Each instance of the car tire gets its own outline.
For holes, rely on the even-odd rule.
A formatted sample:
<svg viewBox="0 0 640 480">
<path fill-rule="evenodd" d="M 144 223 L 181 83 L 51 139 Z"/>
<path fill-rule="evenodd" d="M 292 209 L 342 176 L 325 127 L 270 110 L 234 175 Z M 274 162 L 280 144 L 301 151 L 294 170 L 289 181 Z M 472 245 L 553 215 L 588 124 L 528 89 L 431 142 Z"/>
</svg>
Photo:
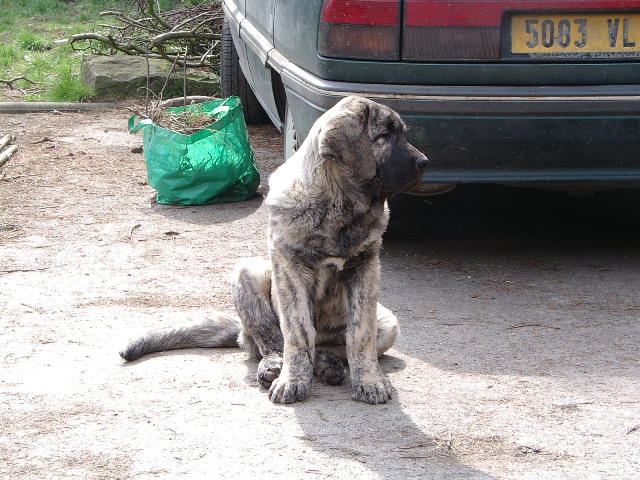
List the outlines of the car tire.
<svg viewBox="0 0 640 480">
<path fill-rule="evenodd" d="M 223 97 L 238 96 L 242 104 L 246 124 L 259 124 L 266 123 L 269 119 L 266 113 L 260 104 L 249 84 L 240 67 L 238 55 L 234 45 L 229 24 L 229 20 L 226 16 L 223 21 L 221 39 L 220 62 L 220 81 L 221 93 Z"/>
<path fill-rule="evenodd" d="M 285 108 L 285 118 L 283 130 L 284 142 L 284 161 L 288 160 L 297 150 L 299 146 L 299 144 L 289 105 L 287 104 Z"/>
</svg>

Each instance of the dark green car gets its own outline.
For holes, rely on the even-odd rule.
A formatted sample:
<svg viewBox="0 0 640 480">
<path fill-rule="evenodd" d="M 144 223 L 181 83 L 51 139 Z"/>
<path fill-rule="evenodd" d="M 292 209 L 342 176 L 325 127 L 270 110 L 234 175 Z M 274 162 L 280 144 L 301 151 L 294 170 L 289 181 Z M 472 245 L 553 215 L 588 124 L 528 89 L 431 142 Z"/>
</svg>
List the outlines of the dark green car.
<svg viewBox="0 0 640 480">
<path fill-rule="evenodd" d="M 432 160 L 421 189 L 426 192 L 442 191 L 450 184 L 469 182 L 640 182 L 640 0 L 617 1 L 575 0 L 555 1 L 389 0 L 224 0 L 225 21 L 221 68 L 224 94 L 239 94 L 244 102 L 247 119 L 256 122 L 267 116 L 285 135 L 285 155 L 290 155 L 319 116 L 345 95 L 358 94 L 388 105 L 400 113 L 409 126 L 409 139 Z"/>
</svg>

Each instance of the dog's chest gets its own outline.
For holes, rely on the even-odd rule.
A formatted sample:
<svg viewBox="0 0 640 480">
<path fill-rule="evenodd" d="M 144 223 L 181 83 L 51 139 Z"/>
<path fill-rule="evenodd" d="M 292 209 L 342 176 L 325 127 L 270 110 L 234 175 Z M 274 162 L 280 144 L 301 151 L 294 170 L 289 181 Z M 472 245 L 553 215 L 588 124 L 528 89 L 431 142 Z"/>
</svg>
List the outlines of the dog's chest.
<svg viewBox="0 0 640 480">
<path fill-rule="evenodd" d="M 300 261 L 317 265 L 326 261 L 327 266 L 334 270 L 340 271 L 349 260 L 372 248 L 378 249 L 388 220 L 388 210 L 381 204 L 364 212 L 359 213 L 343 208 L 332 208 L 326 204 L 316 204 L 285 209 L 271 207 L 268 235 L 268 245 L 270 250 L 277 250 L 287 256 L 295 257 L 293 261 Z"/>
<path fill-rule="evenodd" d="M 361 223 L 355 222 L 352 224 L 338 229 L 329 237 L 327 242 L 329 249 L 335 252 L 335 257 L 343 260 L 343 264 L 351 258 L 357 256 L 365 250 L 369 248 L 373 245 L 381 242 L 383 230 L 377 219 L 362 219 Z M 337 262 L 332 263 L 338 266 Z"/>
<path fill-rule="evenodd" d="M 309 232 L 315 238 L 324 254 L 328 257 L 334 257 L 346 261 L 350 258 L 358 255 L 373 244 L 380 243 L 382 235 L 387 225 L 388 215 L 384 205 L 380 204 L 366 210 L 358 212 L 352 208 L 329 208 L 324 216 L 320 218 Z M 330 263 L 338 267 L 340 262 L 329 260 Z"/>
<path fill-rule="evenodd" d="M 315 300 L 313 308 L 314 314 L 314 326 L 320 332 L 344 326 L 346 322 L 345 312 L 347 291 L 342 272 L 344 267 L 345 260 L 335 257 L 328 257 L 320 264 L 315 276 Z"/>
</svg>

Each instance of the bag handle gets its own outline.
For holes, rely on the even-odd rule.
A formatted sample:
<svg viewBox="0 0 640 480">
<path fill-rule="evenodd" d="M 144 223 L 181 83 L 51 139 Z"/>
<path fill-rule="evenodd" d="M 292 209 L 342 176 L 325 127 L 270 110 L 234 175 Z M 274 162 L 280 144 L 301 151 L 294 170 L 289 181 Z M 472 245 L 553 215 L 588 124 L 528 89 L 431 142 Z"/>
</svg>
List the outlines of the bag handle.
<svg viewBox="0 0 640 480">
<path fill-rule="evenodd" d="M 135 123 L 135 119 L 139 115 L 135 114 L 129 118 L 128 123 L 128 127 L 129 133 L 133 134 L 137 132 L 148 125 L 152 125 L 153 124 L 152 120 L 148 118 L 140 120 L 138 123 Z"/>
<path fill-rule="evenodd" d="M 220 105 L 211 111 L 210 115 L 214 117 L 222 113 L 227 114 L 230 109 L 230 107 L 226 105 Z"/>
</svg>

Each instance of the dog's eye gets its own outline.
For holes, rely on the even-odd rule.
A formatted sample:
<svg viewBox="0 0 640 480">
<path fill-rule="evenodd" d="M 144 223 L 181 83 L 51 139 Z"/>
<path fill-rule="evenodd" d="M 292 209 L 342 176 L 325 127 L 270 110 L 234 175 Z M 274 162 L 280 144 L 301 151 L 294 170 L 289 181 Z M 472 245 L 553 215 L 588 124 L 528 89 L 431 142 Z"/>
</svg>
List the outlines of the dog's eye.
<svg viewBox="0 0 640 480">
<path fill-rule="evenodd" d="M 387 132 L 380 134 L 374 139 L 374 143 L 376 143 L 378 145 L 383 145 L 387 143 L 389 139 L 389 133 Z"/>
</svg>

